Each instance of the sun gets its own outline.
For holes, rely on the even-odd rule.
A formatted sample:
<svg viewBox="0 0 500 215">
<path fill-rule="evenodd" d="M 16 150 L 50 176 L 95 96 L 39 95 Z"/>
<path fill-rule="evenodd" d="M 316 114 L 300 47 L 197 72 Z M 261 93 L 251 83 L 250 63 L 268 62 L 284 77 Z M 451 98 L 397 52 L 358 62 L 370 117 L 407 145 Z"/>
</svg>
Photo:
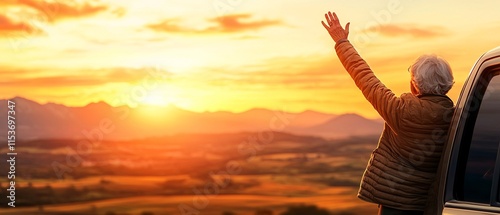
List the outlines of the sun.
<svg viewBox="0 0 500 215">
<path fill-rule="evenodd" d="M 144 105 L 155 106 L 167 107 L 170 103 L 168 95 L 164 91 L 156 90 L 154 91 L 150 91 L 145 94 L 140 100 L 140 103 Z"/>
</svg>

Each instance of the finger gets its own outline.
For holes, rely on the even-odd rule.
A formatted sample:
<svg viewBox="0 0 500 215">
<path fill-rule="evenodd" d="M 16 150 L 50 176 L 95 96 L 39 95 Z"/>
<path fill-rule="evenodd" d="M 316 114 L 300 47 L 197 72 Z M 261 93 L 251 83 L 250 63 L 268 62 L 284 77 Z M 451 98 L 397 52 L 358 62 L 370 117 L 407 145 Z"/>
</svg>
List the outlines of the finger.
<svg viewBox="0 0 500 215">
<path fill-rule="evenodd" d="M 345 27 L 345 30 L 347 36 L 349 33 L 350 22 L 348 22 Z"/>
<path fill-rule="evenodd" d="M 339 21 L 339 20 L 335 12 L 334 11 L 333 16 L 334 20 Z"/>
<path fill-rule="evenodd" d="M 341 27 L 340 22 L 336 14 L 337 13 L 333 13 L 333 18 L 335 21 L 334 20 L 334 25 L 337 27 Z"/>
<path fill-rule="evenodd" d="M 325 16 L 327 23 L 331 23 L 330 17 L 329 17 L 327 13 L 325 13 Z"/>
<path fill-rule="evenodd" d="M 324 22 L 323 20 L 322 22 L 323 26 L 329 31 L 330 31 L 330 27 L 327 26 Z"/>
<path fill-rule="evenodd" d="M 332 22 L 335 22 L 336 21 L 332 15 L 332 14 L 329 10 L 329 16 Z"/>
</svg>

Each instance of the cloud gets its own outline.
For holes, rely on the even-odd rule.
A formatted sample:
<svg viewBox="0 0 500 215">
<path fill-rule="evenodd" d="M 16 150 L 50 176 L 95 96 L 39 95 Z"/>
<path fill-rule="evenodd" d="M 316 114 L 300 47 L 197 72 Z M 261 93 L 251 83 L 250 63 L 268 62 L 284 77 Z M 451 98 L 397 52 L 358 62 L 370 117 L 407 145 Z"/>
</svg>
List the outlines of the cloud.
<svg viewBox="0 0 500 215">
<path fill-rule="evenodd" d="M 52 77 L 46 77 L 26 78 L 10 79 L 12 80 L 0 82 L 0 85 L 4 86 L 29 87 L 33 87 L 37 88 L 38 87 L 43 88 L 50 87 L 73 86 L 77 87 L 82 86 L 98 85 L 106 83 L 103 79 L 88 77 L 63 76 L 62 76 L 56 76 Z"/>
<path fill-rule="evenodd" d="M 57 0 L 59 1 L 36 0 L 16 0 L 18 1 L 7 0 L 7 1 L 0 3 L 1 6 L 16 7 L 26 7 L 36 11 L 40 17 L 36 18 L 40 20 L 43 18 L 50 22 L 55 22 L 64 19 L 85 17 L 94 15 L 107 10 L 109 8 L 107 5 L 84 2 L 85 3 L 74 1 L 65 1 Z"/>
<path fill-rule="evenodd" d="M 23 32 L 31 34 L 32 33 L 37 32 L 37 29 L 35 28 L 31 25 L 27 23 L 21 22 L 15 22 L 11 19 L 8 17 L 1 14 L 0 15 L 0 32 L 5 33 L 10 33 Z M 4 36 L 6 35 L 4 34 L 0 34 Z"/>
<path fill-rule="evenodd" d="M 110 68 L 95 70 L 90 70 L 70 71 L 73 73 L 82 74 L 80 75 L 72 75 L 54 74 L 50 75 L 44 71 L 36 71 L 24 69 L 20 70 L 14 69 L 0 71 L 0 77 L 2 77 L 4 81 L 0 81 L 0 86 L 5 87 L 19 87 L 40 88 L 63 87 L 77 87 L 102 85 L 112 83 L 128 83 L 133 84 L 143 81 L 143 80 L 153 84 L 154 80 L 163 81 L 169 80 L 171 73 L 161 70 L 157 70 L 153 68 L 141 68 L 137 69 L 125 68 Z M 19 71 L 34 74 L 38 73 L 43 75 L 24 77 L 19 77 L 15 71 Z M 61 72 L 68 73 L 68 71 L 59 71 Z"/>
<path fill-rule="evenodd" d="M 393 37 L 408 36 L 415 38 L 432 38 L 436 37 L 445 36 L 449 34 L 449 30 L 444 27 L 440 26 L 419 26 L 412 24 L 398 24 L 400 25 L 392 24 L 385 25 L 381 25 L 373 26 L 364 30 L 364 32 L 373 33 L 378 33 L 385 36 L 389 37 Z"/>
<path fill-rule="evenodd" d="M 242 19 L 247 19 L 252 16 L 248 14 L 234 14 L 232 15 L 223 16 L 216 18 L 210 19 L 210 21 L 217 24 L 215 27 L 211 27 L 205 30 L 207 32 L 225 32 L 223 33 L 237 32 L 251 30 L 259 30 L 259 29 L 271 26 L 280 25 L 282 21 L 274 20 L 270 20 L 248 21 L 242 21 Z"/>
<path fill-rule="evenodd" d="M 205 34 L 228 33 L 233 33 L 249 31 L 254 30 L 259 30 L 263 28 L 280 25 L 283 23 L 278 20 L 248 20 L 252 16 L 249 14 L 233 14 L 229 15 L 213 18 L 207 20 L 212 26 L 202 29 L 197 29 L 193 28 L 185 27 L 179 24 L 179 19 L 167 19 L 158 23 L 150 24 L 146 25 L 146 27 L 152 30 L 160 32 L 173 33 L 196 34 Z"/>
<path fill-rule="evenodd" d="M 267 90 L 276 88 L 297 89 L 307 90 L 330 89 L 350 87 L 352 84 L 347 75 L 341 76 L 334 75 L 330 69 L 324 68 L 324 75 L 314 75 L 315 71 L 310 70 L 294 73 L 296 72 L 289 73 L 276 71 L 272 72 L 252 72 L 242 73 L 237 76 L 230 77 L 226 77 L 215 75 L 212 79 L 205 82 L 214 86 L 221 87 L 226 86 L 251 89 L 256 89 Z M 329 74 L 325 74 L 328 70 Z"/>
<path fill-rule="evenodd" d="M 196 31 L 197 30 L 185 28 L 179 25 L 178 23 L 178 19 L 168 19 L 166 20 L 165 20 L 155 24 L 150 24 L 145 27 L 147 27 L 153 30 L 161 32 L 178 33 L 195 33 Z"/>
<path fill-rule="evenodd" d="M 278 89 L 276 88 L 287 89 L 312 90 L 341 88 L 352 87 L 353 83 L 340 64 L 333 64 L 329 57 L 309 56 L 297 56 L 293 57 L 285 57 L 277 59 L 269 59 L 262 65 L 245 66 L 252 69 L 243 71 L 237 69 L 220 67 L 216 68 L 208 68 L 204 71 L 210 73 L 210 75 L 197 75 L 205 80 L 203 82 L 216 87 L 236 87 L 242 89 L 261 90 Z"/>
</svg>

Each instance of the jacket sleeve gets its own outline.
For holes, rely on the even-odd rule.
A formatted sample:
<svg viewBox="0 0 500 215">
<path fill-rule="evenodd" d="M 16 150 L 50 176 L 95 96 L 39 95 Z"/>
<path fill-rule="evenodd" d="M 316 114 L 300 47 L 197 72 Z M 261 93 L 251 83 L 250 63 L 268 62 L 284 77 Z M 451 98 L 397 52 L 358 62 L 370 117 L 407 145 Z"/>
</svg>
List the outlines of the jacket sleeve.
<svg viewBox="0 0 500 215">
<path fill-rule="evenodd" d="M 372 105 L 389 126 L 394 130 L 398 127 L 399 122 L 398 118 L 399 110 L 403 104 L 400 98 L 398 97 L 377 78 L 367 63 L 363 60 L 350 42 L 346 40 L 342 41 L 339 41 L 335 46 L 337 54 L 341 62 L 354 81 L 357 86 L 362 92 L 364 96 Z"/>
</svg>

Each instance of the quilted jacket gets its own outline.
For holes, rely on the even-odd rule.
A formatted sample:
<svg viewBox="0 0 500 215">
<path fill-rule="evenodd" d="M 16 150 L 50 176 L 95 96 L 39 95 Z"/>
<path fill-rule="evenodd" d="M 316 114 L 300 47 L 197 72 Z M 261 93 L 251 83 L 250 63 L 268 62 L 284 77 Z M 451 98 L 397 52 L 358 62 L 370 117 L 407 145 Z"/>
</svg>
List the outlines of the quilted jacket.
<svg viewBox="0 0 500 215">
<path fill-rule="evenodd" d="M 447 137 L 447 133 L 454 109 L 453 101 L 444 95 L 421 95 L 417 96 L 410 93 L 403 94 L 398 97 L 379 80 L 374 74 L 367 63 L 363 60 L 348 40 L 341 40 L 334 46 L 341 62 L 365 97 L 385 121 L 383 132 L 376 148 L 372 153 L 361 181 L 358 197 L 366 201 L 402 210 L 424 210 L 431 185 L 436 179 L 436 172 Z"/>
</svg>

